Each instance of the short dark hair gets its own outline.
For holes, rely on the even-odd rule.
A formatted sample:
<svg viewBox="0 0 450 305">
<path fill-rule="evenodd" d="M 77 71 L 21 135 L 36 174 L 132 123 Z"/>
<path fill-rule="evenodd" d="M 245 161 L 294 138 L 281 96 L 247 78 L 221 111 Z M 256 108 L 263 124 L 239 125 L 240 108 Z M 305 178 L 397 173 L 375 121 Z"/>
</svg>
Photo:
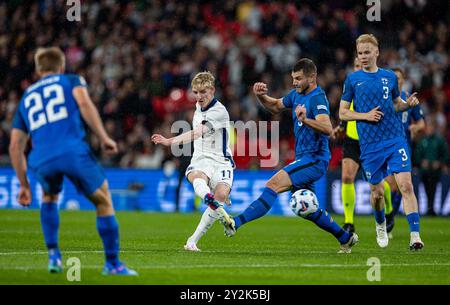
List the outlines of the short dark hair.
<svg viewBox="0 0 450 305">
<path fill-rule="evenodd" d="M 310 59 L 306 58 L 302 58 L 295 64 L 292 70 L 292 72 L 297 72 L 303 70 L 303 73 L 306 75 L 304 76 L 309 76 L 314 73 L 317 73 L 317 68 L 313 61 Z"/>
</svg>

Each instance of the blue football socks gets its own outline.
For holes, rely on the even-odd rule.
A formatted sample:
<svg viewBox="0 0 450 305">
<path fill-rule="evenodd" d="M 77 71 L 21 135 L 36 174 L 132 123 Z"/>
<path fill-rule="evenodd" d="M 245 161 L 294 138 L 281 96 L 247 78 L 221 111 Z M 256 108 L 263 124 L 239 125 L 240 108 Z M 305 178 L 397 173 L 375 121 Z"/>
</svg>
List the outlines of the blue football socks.
<svg viewBox="0 0 450 305">
<path fill-rule="evenodd" d="M 254 220 L 263 216 L 270 210 L 274 203 L 277 197 L 277 193 L 270 188 L 266 187 L 260 197 L 248 206 L 244 212 L 234 218 L 235 224 L 236 229 L 248 222 Z"/>
<path fill-rule="evenodd" d="M 58 244 L 59 222 L 59 216 L 58 207 L 57 203 L 51 202 L 43 202 L 41 206 L 40 213 L 40 219 L 46 245 L 49 250 L 58 250 Z"/>
<path fill-rule="evenodd" d="M 420 217 L 418 212 L 414 212 L 409 214 L 406 216 L 410 227 L 410 232 L 420 232 Z"/>
<path fill-rule="evenodd" d="M 109 216 L 97 216 L 97 229 L 100 236 L 103 242 L 106 259 L 107 262 L 116 267 L 119 263 L 119 235 L 118 224 L 114 215 Z"/>
<path fill-rule="evenodd" d="M 373 212 L 373 213 L 375 217 L 375 219 L 378 224 L 382 224 L 385 220 L 385 210 L 384 208 L 380 211 L 378 211 L 374 209 Z"/>
<path fill-rule="evenodd" d="M 342 244 L 347 243 L 350 238 L 350 234 L 346 231 L 341 228 L 331 217 L 325 210 L 319 208 L 317 211 L 307 216 L 306 219 L 311 221 L 315 223 L 319 227 L 324 230 L 332 234 Z"/>
</svg>

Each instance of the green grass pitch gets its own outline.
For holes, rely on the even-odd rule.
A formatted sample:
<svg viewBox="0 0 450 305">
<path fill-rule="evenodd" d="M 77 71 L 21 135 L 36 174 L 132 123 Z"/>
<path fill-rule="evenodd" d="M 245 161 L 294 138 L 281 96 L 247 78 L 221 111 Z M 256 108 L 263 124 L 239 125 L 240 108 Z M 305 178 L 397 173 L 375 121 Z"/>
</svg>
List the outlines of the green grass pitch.
<svg viewBox="0 0 450 305">
<path fill-rule="evenodd" d="M 404 216 L 397 217 L 394 238 L 385 250 L 376 245 L 374 218 L 369 216 L 356 217 L 356 228 L 361 240 L 350 255 L 337 254 L 338 243 L 331 235 L 317 228 L 314 224 L 297 217 L 266 216 L 242 227 L 233 238 L 224 237 L 222 227 L 218 221 L 199 243 L 200 253 L 187 252 L 183 250 L 184 242 L 195 228 L 200 218 L 200 213 L 188 214 L 175 214 L 122 212 L 116 213 L 120 226 L 121 248 L 121 259 L 140 273 L 139 277 L 117 277 L 100 275 L 104 259 L 101 242 L 96 231 L 95 212 L 61 212 L 60 243 L 65 267 L 68 257 L 78 257 L 81 263 L 81 282 L 71 282 L 67 280 L 67 266 L 62 274 L 47 274 L 47 256 L 40 227 L 38 211 L 0 210 L 0 284 L 195 284 L 360 284 L 450 284 L 450 218 L 421 218 L 422 238 L 425 244 L 424 251 L 413 253 L 408 250 L 409 234 L 407 222 Z M 367 275 L 369 268 L 367 262 L 370 257 L 379 258 L 381 265 L 381 281 L 368 282 Z M 335 220 L 342 224 L 342 216 L 335 216 Z"/>
</svg>

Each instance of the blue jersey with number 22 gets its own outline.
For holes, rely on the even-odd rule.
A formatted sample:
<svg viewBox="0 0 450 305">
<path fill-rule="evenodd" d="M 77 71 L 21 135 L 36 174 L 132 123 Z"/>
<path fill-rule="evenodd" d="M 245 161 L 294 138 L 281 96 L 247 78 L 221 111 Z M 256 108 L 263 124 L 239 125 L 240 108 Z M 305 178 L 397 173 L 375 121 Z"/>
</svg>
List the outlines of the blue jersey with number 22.
<svg viewBox="0 0 450 305">
<path fill-rule="evenodd" d="M 28 159 L 30 166 L 36 167 L 69 152 L 84 152 L 89 151 L 89 147 L 84 140 L 85 134 L 84 124 L 77 104 L 72 92 L 75 87 L 80 86 L 86 87 L 86 82 L 82 77 L 72 74 L 52 74 L 40 80 L 27 88 L 20 102 L 13 121 L 13 127 L 21 130 L 30 135 L 32 140 L 32 149 Z"/>
</svg>

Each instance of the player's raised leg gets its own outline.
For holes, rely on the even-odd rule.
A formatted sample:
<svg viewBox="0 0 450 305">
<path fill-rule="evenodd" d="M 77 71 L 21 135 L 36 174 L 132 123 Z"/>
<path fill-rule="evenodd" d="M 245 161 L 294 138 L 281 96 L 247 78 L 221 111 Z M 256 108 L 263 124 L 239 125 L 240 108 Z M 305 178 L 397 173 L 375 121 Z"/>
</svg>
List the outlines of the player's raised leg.
<svg viewBox="0 0 450 305">
<path fill-rule="evenodd" d="M 108 182 L 105 180 L 101 186 L 95 192 L 88 196 L 88 197 L 95 206 L 97 211 L 97 230 L 102 240 L 104 247 L 106 262 L 102 274 L 107 275 L 137 275 L 137 272 L 126 267 L 124 263 L 119 260 L 119 227 L 116 219 L 111 197 L 108 187 Z"/>
<path fill-rule="evenodd" d="M 404 211 L 406 215 L 409 225 L 410 229 L 410 250 L 419 250 L 423 248 L 424 244 L 420 237 L 420 217 L 418 211 L 418 206 L 417 199 L 414 193 L 412 182 L 411 173 L 409 172 L 401 172 L 395 174 L 395 178 L 398 186 L 403 198 L 403 203 Z"/>
<path fill-rule="evenodd" d="M 271 208 L 276 200 L 278 194 L 286 191 L 290 189 L 292 185 L 289 175 L 283 170 L 280 170 L 273 176 L 270 179 L 266 184 L 262 194 L 261 193 L 260 197 L 253 202 L 239 215 L 233 218 L 233 223 L 230 227 L 225 227 L 225 232 L 227 236 L 233 236 L 237 229 L 248 222 L 252 221 L 261 217 L 265 215 Z"/>
<path fill-rule="evenodd" d="M 285 172 L 288 174 L 294 188 L 295 189 L 302 189 L 300 188 L 312 189 L 315 181 L 319 180 L 322 176 L 326 174 L 328 162 L 321 160 L 315 160 L 306 157 L 290 164 L 284 168 Z M 356 233 L 349 232 L 345 230 L 336 223 L 325 209 L 320 208 L 304 218 L 313 222 L 321 229 L 330 233 L 337 239 L 341 246 L 339 253 L 350 253 L 352 246 L 358 242 L 358 237 Z"/>
<path fill-rule="evenodd" d="M 268 212 L 273 205 L 279 193 L 289 190 L 292 186 L 291 177 L 297 181 L 301 177 L 306 180 L 315 181 L 322 176 L 326 168 L 326 162 L 319 164 L 294 162 L 278 172 L 266 183 L 266 187 L 260 197 L 256 200 L 241 214 L 233 218 L 234 228 L 226 228 L 226 234 L 230 236 L 234 235 L 235 231 L 243 225 L 247 223 L 263 216 Z M 358 240 L 356 233 L 350 233 L 342 229 L 331 217 L 325 210 L 319 208 L 317 211 L 307 216 L 305 219 L 314 222 L 317 226 L 333 235 L 338 240 L 341 245 L 341 251 L 347 253 L 351 253 L 351 248 Z M 319 167 L 325 167 L 320 169 Z"/>
</svg>

